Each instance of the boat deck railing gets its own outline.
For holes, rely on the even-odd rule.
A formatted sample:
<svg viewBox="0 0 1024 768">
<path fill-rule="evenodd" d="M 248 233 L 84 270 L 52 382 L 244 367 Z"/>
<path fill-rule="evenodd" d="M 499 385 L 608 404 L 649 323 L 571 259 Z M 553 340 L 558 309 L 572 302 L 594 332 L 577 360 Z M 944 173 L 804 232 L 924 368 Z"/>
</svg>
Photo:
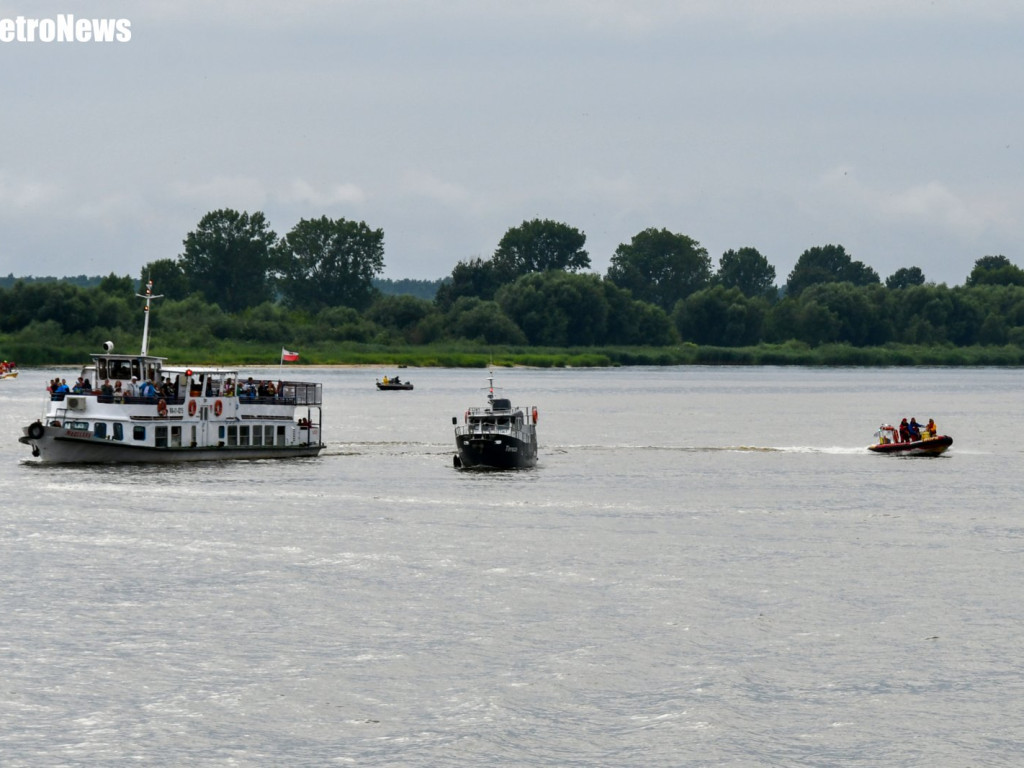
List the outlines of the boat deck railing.
<svg viewBox="0 0 1024 768">
<path fill-rule="evenodd" d="M 301 405 L 318 406 L 322 404 L 322 385 L 316 384 L 286 383 L 278 395 L 269 396 L 238 394 L 238 400 L 244 404 L 281 405 L 297 406 Z M 68 397 L 94 397 L 98 404 L 157 404 L 161 399 L 168 405 L 183 405 L 187 399 L 182 396 L 177 397 L 161 395 L 147 397 L 68 392 L 70 393 L 52 393 L 49 398 L 53 402 L 62 402 Z M 218 394 L 211 394 L 206 397 L 222 397 Z"/>
<path fill-rule="evenodd" d="M 456 426 L 456 435 L 512 434 L 525 432 L 527 425 L 526 421 L 517 422 L 506 417 L 496 421 L 484 421 Z"/>
</svg>

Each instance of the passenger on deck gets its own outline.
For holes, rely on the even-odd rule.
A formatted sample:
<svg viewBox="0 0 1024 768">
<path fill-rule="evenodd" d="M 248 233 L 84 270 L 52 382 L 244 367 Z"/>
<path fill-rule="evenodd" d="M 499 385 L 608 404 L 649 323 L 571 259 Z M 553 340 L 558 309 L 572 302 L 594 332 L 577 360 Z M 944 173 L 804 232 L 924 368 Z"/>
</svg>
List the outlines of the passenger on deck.
<svg viewBox="0 0 1024 768">
<path fill-rule="evenodd" d="M 910 436 L 912 440 L 921 440 L 921 429 L 920 424 L 916 421 L 916 417 L 912 417 L 909 426 L 909 430 Z"/>
<path fill-rule="evenodd" d="M 111 397 L 114 395 L 114 388 L 110 383 L 109 379 L 106 379 L 100 388 L 100 393 L 102 396 Z"/>
<path fill-rule="evenodd" d="M 910 438 L 910 430 L 908 420 L 904 417 L 901 422 L 899 426 L 899 433 L 901 442 L 909 442 Z"/>
<path fill-rule="evenodd" d="M 937 435 L 937 428 L 934 421 L 931 417 L 927 423 L 926 430 L 932 438 Z"/>
</svg>

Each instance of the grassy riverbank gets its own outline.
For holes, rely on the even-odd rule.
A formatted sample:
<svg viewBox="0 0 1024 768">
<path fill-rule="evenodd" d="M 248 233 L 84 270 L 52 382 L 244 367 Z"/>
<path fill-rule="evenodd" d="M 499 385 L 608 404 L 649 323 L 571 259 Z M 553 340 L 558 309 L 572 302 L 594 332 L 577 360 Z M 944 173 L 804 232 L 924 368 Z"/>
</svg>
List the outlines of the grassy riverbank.
<svg viewBox="0 0 1024 768">
<path fill-rule="evenodd" d="M 350 343 L 298 346 L 300 365 L 345 365 L 390 368 L 401 366 L 471 368 L 521 366 L 540 367 L 607 367 L 627 365 L 665 366 L 670 365 L 776 365 L 823 366 L 1024 366 L 1024 348 L 1016 345 L 970 347 L 889 345 L 882 347 L 854 347 L 837 343 L 813 348 L 798 341 L 782 344 L 745 347 L 716 347 L 687 344 L 670 347 L 544 348 L 520 347 L 488 347 L 465 344 L 450 345 L 394 346 Z M 165 357 L 171 364 L 214 365 L 274 365 L 280 361 L 280 347 L 220 340 L 202 348 L 151 347 L 150 353 Z M 71 344 L 57 348 L 18 349 L 4 346 L 4 357 L 25 366 L 76 364 L 86 361 L 94 350 Z M 119 352 L 134 352 L 136 348 L 119 345 Z"/>
</svg>

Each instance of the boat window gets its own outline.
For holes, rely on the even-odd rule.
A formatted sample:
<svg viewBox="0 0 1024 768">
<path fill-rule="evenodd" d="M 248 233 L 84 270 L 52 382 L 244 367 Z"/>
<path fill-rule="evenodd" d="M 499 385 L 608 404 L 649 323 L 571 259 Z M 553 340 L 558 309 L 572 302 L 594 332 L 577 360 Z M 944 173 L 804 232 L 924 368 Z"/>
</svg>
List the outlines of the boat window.
<svg viewBox="0 0 1024 768">
<path fill-rule="evenodd" d="M 230 446 L 236 446 L 238 443 L 237 426 L 232 425 L 227 427 L 227 444 Z"/>
<path fill-rule="evenodd" d="M 131 371 L 132 375 L 137 377 L 141 379 L 145 378 L 143 375 L 142 366 L 142 362 L 136 358 L 131 361 Z"/>
<path fill-rule="evenodd" d="M 141 425 L 134 425 L 133 428 L 133 440 L 138 441 L 145 441 L 146 437 L 146 427 Z"/>
<path fill-rule="evenodd" d="M 277 427 L 277 445 L 282 446 L 286 444 L 286 437 L 285 428 L 282 424 Z"/>
<path fill-rule="evenodd" d="M 182 443 L 181 440 L 181 426 L 172 426 L 170 436 L 170 445 L 173 447 L 180 447 Z"/>
<path fill-rule="evenodd" d="M 155 434 L 154 438 L 156 447 L 160 447 L 163 448 L 168 446 L 168 430 L 166 426 L 157 426 L 155 429 Z"/>
<path fill-rule="evenodd" d="M 130 380 L 131 374 L 131 368 L 129 361 L 119 360 L 108 360 L 109 376 L 104 376 L 103 378 Z"/>
<path fill-rule="evenodd" d="M 254 425 L 252 428 L 252 443 L 254 446 L 258 446 L 262 445 L 262 440 L 263 430 L 262 426 L 258 425 Z"/>
<path fill-rule="evenodd" d="M 90 428 L 88 422 L 84 421 L 73 421 L 65 423 L 65 427 L 69 429 L 76 430 L 86 431 Z"/>
<path fill-rule="evenodd" d="M 119 422 L 115 422 L 113 425 L 113 438 L 119 441 L 123 440 L 123 424 Z"/>
<path fill-rule="evenodd" d="M 274 427 L 271 425 L 267 425 L 265 428 L 265 444 L 269 446 L 274 444 Z"/>
<path fill-rule="evenodd" d="M 104 422 L 95 422 L 93 426 L 93 433 L 96 438 L 105 439 L 107 435 L 107 424 Z"/>
<path fill-rule="evenodd" d="M 249 446 L 249 425 L 244 425 L 239 427 L 239 445 L 244 446 Z"/>
</svg>

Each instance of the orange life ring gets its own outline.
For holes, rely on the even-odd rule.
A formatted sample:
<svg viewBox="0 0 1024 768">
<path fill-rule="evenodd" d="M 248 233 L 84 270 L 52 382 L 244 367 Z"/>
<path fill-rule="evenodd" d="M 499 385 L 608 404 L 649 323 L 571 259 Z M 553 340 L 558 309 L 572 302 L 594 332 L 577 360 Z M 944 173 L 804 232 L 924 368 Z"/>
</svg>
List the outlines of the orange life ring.
<svg viewBox="0 0 1024 768">
<path fill-rule="evenodd" d="M 188 407 L 189 416 L 195 416 L 197 407 L 195 400 L 190 400 Z"/>
<path fill-rule="evenodd" d="M 221 416 L 223 408 L 222 401 L 218 399 L 215 401 L 214 408 L 214 412 L 216 416 Z"/>
<path fill-rule="evenodd" d="M 534 424 L 537 424 L 538 420 L 538 411 L 536 407 L 532 407 L 532 420 Z"/>
<path fill-rule="evenodd" d="M 166 417 L 168 412 L 167 409 L 167 405 L 165 399 L 160 399 L 157 404 L 157 409 L 159 417 Z"/>
</svg>

